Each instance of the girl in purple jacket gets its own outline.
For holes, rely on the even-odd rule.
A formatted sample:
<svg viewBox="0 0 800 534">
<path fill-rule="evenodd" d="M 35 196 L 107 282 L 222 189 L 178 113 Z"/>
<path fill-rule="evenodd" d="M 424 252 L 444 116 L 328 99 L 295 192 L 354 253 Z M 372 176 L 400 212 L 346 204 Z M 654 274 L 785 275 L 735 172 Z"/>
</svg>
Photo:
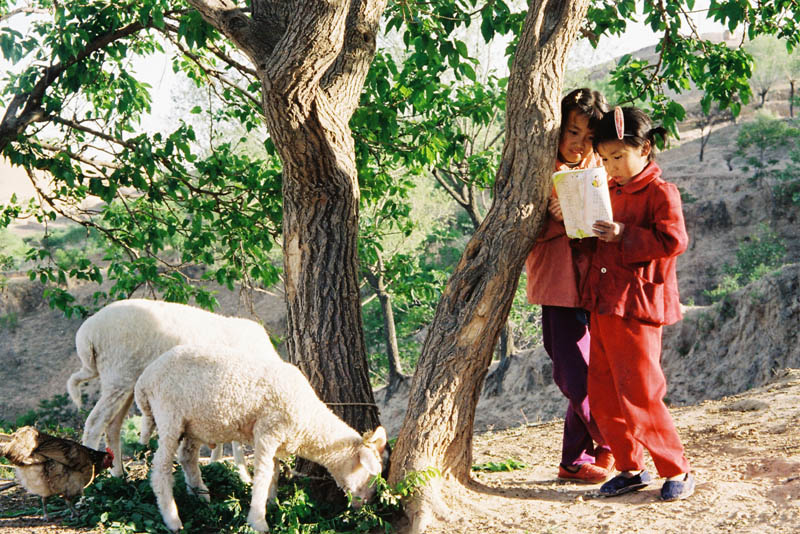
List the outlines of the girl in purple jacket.
<svg viewBox="0 0 800 534">
<path fill-rule="evenodd" d="M 565 228 L 558 200 L 553 189 L 548 208 L 548 213 L 542 230 L 526 261 L 528 303 L 541 305 L 543 338 L 544 346 L 553 363 L 553 379 L 569 402 L 564 425 L 561 460 L 557 475 L 560 479 L 588 483 L 599 483 L 607 479 L 615 461 L 592 416 L 587 395 L 587 377 L 589 357 L 588 313 L 580 307 L 579 280 L 582 271 L 575 262 Z M 600 118 L 608 108 L 605 99 L 599 92 L 586 88 L 573 90 L 563 98 L 561 104 L 562 121 L 555 171 L 601 166 L 592 146 L 592 131 L 589 124 L 591 118 Z"/>
</svg>

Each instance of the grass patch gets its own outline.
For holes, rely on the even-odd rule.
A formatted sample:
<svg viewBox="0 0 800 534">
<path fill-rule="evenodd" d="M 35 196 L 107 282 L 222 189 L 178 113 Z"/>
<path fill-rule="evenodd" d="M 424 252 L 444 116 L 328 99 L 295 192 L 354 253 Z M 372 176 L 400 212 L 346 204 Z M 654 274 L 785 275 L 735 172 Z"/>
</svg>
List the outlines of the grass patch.
<svg viewBox="0 0 800 534">
<path fill-rule="evenodd" d="M 500 462 L 488 462 L 472 465 L 472 471 L 499 472 L 508 472 L 528 468 L 526 463 L 513 459 L 507 459 Z"/>
</svg>

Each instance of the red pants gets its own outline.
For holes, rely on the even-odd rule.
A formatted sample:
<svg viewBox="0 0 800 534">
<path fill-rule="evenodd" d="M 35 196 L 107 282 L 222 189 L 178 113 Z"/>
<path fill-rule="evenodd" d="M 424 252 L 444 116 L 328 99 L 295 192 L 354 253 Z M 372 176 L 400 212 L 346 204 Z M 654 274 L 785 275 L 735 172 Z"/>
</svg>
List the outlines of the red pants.
<svg viewBox="0 0 800 534">
<path fill-rule="evenodd" d="M 608 442 L 616 461 L 616 468 L 621 471 L 639 470 L 644 468 L 643 446 L 648 450 L 661 477 L 670 477 L 689 471 L 689 465 L 671 416 L 663 401 L 666 390 L 666 381 L 660 365 L 661 345 L 661 327 L 617 316 L 592 313 L 590 320 L 591 339 L 588 378 L 588 392 L 590 407 L 602 434 Z"/>
</svg>

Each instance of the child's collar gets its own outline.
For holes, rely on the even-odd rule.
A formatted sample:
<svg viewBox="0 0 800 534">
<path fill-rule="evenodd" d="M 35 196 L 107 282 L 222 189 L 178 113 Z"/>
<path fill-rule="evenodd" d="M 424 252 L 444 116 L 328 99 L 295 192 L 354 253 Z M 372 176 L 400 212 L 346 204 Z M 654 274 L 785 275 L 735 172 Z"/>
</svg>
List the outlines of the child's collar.
<svg viewBox="0 0 800 534">
<path fill-rule="evenodd" d="M 644 188 L 653 181 L 661 177 L 661 169 L 655 161 L 650 161 L 641 172 L 637 175 L 629 182 L 624 185 L 619 185 L 615 180 L 614 182 L 615 187 L 623 188 L 626 193 L 633 193 L 639 191 Z"/>
</svg>

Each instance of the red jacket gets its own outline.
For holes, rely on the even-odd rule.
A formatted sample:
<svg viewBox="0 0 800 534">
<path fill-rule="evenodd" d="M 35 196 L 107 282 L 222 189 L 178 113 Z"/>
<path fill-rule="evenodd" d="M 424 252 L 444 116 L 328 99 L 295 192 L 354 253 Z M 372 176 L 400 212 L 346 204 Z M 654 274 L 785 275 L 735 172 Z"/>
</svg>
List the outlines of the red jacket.
<svg viewBox="0 0 800 534">
<path fill-rule="evenodd" d="M 581 240 L 594 242 L 589 269 L 582 287 L 582 305 L 592 313 L 616 315 L 662 325 L 675 323 L 682 318 L 676 272 L 676 257 L 687 249 L 688 236 L 685 228 L 680 195 L 676 186 L 661 179 L 661 170 L 655 162 L 650 162 L 641 173 L 623 187 L 611 179 L 609 186 L 614 220 L 625 225 L 621 241 L 611 244 L 593 238 Z"/>
<path fill-rule="evenodd" d="M 563 222 L 555 221 L 547 211 L 545 222 L 537 239 L 526 260 L 527 290 L 528 303 L 534 304 L 575 308 L 580 306 L 579 280 L 586 268 L 586 263 L 582 268 L 573 261 L 573 252 Z M 601 166 L 601 159 L 593 152 L 573 168 L 584 168 Z M 571 168 L 557 161 L 555 171 Z"/>
</svg>

